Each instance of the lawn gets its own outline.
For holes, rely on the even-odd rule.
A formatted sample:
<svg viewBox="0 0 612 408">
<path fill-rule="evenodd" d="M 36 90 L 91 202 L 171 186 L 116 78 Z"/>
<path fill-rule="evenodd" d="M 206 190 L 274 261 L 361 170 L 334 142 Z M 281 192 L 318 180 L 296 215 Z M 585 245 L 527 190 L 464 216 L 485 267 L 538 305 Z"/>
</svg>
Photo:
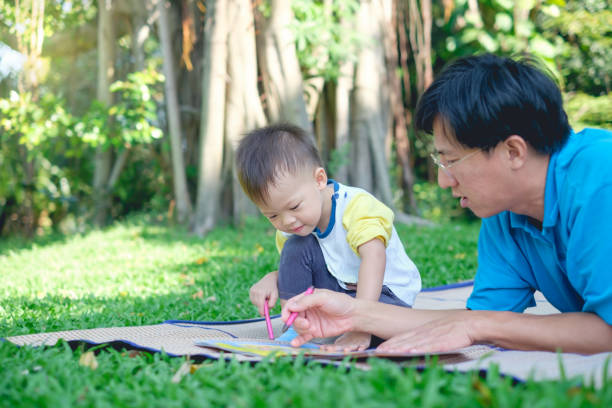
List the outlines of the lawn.
<svg viewBox="0 0 612 408">
<path fill-rule="evenodd" d="M 202 240 L 192 236 L 183 229 L 170 225 L 163 216 L 142 215 L 117 223 L 104 230 L 94 230 L 76 236 L 50 236 L 30 242 L 14 239 L 0 243 L 0 337 L 47 331 L 150 324 L 170 319 L 199 320 L 229 320 L 256 317 L 256 312 L 248 298 L 248 287 L 266 272 L 275 269 L 278 258 L 273 241 L 273 232 L 264 219 L 250 219 L 243 228 L 219 227 Z M 599 390 L 580 386 L 580 378 L 553 382 L 531 382 L 513 385 L 510 379 L 499 376 L 493 368 L 484 379 L 473 374 L 446 373 L 434 364 L 421 371 L 384 361 L 372 361 L 372 370 L 343 369 L 281 359 L 252 366 L 235 362 L 210 362 L 190 366 L 187 375 L 177 375 L 186 360 L 158 354 L 153 355 L 104 350 L 95 356 L 97 367 L 82 363 L 82 350 L 72 351 L 64 344 L 45 349 L 18 348 L 9 343 L 0 343 L 0 406 L 254 406 L 258 407 L 297 406 L 458 406 L 612 406 L 612 380 Z M 396 226 L 408 253 L 421 270 L 424 288 L 472 278 L 476 265 L 476 246 L 479 224 L 448 224 L 430 228 Z"/>
</svg>

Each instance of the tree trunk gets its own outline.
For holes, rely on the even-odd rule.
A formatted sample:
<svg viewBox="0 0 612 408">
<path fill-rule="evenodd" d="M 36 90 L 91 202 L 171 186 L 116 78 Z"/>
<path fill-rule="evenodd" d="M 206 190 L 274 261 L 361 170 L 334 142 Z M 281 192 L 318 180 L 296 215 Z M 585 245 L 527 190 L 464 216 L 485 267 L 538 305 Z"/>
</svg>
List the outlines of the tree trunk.
<svg viewBox="0 0 612 408">
<path fill-rule="evenodd" d="M 193 231 L 197 236 L 203 236 L 216 225 L 218 207 L 220 196 L 224 138 L 226 88 L 227 44 L 228 28 L 226 12 L 229 4 L 227 0 L 214 0 L 207 3 L 203 65 L 202 90 L 202 107 L 200 133 L 200 159 L 198 175 L 196 210 Z"/>
<path fill-rule="evenodd" d="M 337 167 L 335 177 L 340 181 L 347 183 L 349 182 L 349 170 L 348 159 L 350 155 L 350 143 L 351 121 L 350 104 L 354 78 L 355 67 L 355 63 L 351 61 L 343 61 L 339 68 L 339 74 L 337 80 L 337 85 L 335 91 L 335 110 L 336 114 L 335 121 L 335 149 L 339 157 L 340 162 Z M 347 25 L 344 21 L 340 24 Z"/>
<path fill-rule="evenodd" d="M 314 127 L 315 129 L 315 134 L 320 155 L 324 163 L 328 162 L 327 170 L 329 175 L 333 174 L 336 179 L 335 170 L 330 167 L 331 164 L 336 165 L 330 162 L 331 156 L 331 149 L 335 148 L 335 85 L 331 82 L 326 82 L 325 85 L 317 98 L 318 102 L 314 117 L 315 117 Z"/>
<path fill-rule="evenodd" d="M 179 50 L 175 47 L 173 51 L 174 55 L 173 60 L 177 75 L 177 84 L 181 116 L 181 121 L 183 133 L 183 150 L 186 167 L 197 167 L 199 160 L 199 146 L 201 103 L 201 87 L 193 85 L 202 81 L 204 56 L 205 47 L 201 44 L 204 38 L 204 16 L 198 8 L 196 2 L 189 0 L 183 0 L 179 2 L 172 2 L 173 8 L 169 10 L 171 39 L 173 44 L 183 43 L 183 49 Z"/>
<path fill-rule="evenodd" d="M 432 19 L 432 7 L 431 0 L 421 0 L 421 11 L 423 23 L 423 34 L 422 57 L 422 63 L 424 66 L 424 89 L 427 89 L 433 81 L 433 74 L 431 52 L 431 41 Z"/>
<path fill-rule="evenodd" d="M 402 84 L 397 71 L 397 66 L 400 61 L 397 50 L 398 48 L 398 40 L 396 34 L 398 30 L 398 16 L 397 4 L 398 0 L 393 0 L 393 7 L 390 19 L 383 24 L 384 31 L 387 73 L 387 80 L 389 84 L 390 94 L 390 100 L 393 118 L 393 131 L 397 156 L 401 171 L 399 185 L 403 193 L 404 209 L 412 213 L 417 213 L 417 207 L 413 192 L 414 177 L 410 162 L 410 144 L 408 136 L 408 125 L 406 119 L 407 115 L 402 96 Z M 404 30 L 403 23 L 399 28 L 400 30 Z"/>
<path fill-rule="evenodd" d="M 384 56 L 381 49 L 378 45 L 382 42 L 379 20 L 377 14 L 377 5 L 371 0 L 364 0 L 361 5 L 358 15 L 358 25 L 367 42 L 359 54 L 356 69 L 353 96 L 353 110 L 352 133 L 355 138 L 355 147 L 354 174 L 356 178 L 352 183 L 374 193 L 387 205 L 391 205 L 392 201 L 386 159 L 384 153 L 385 138 L 387 134 L 387 115 L 389 102 L 384 93 Z"/>
<path fill-rule="evenodd" d="M 165 0 L 160 0 L 157 5 L 157 9 L 159 12 L 158 22 L 160 39 L 163 58 L 163 64 L 165 79 L 165 89 L 166 103 L 169 125 L 169 132 L 171 145 L 173 182 L 175 201 L 176 199 L 177 219 L 180 223 L 188 222 L 192 213 L 192 207 L 187 184 L 183 154 L 183 138 L 176 83 L 176 76 L 174 70 L 174 56 L 169 26 L 167 9 L 168 5 Z"/>
<path fill-rule="evenodd" d="M 145 68 L 145 61 L 146 57 L 144 47 L 144 43 L 149 36 L 150 32 L 150 27 L 147 23 L 147 17 L 151 9 L 150 0 L 131 0 L 132 10 L 131 18 L 132 26 L 131 34 L 132 46 L 132 53 L 134 61 L 135 70 L 140 71 Z"/>
<path fill-rule="evenodd" d="M 307 114 L 302 77 L 297 56 L 294 37 L 289 26 L 293 20 L 290 1 L 284 0 L 271 0 L 271 12 L 269 20 L 265 22 L 261 54 L 259 60 L 261 68 L 266 99 L 266 106 L 270 122 L 290 122 L 303 128 L 312 134 L 312 126 Z"/>
<path fill-rule="evenodd" d="M 17 34 L 17 48 L 21 54 L 25 56 L 25 62 L 18 79 L 18 90 L 22 96 L 21 100 L 24 101 L 23 94 L 30 93 L 32 102 L 38 102 L 39 96 L 39 74 L 42 62 L 41 57 L 43 44 L 45 37 L 44 32 L 45 4 L 44 0 L 33 0 L 24 4 L 16 3 L 15 8 L 15 23 L 23 32 Z M 21 204 L 22 222 L 23 230 L 27 236 L 32 236 L 37 225 L 34 203 L 35 180 L 37 167 L 36 156 L 29 151 L 27 145 L 21 144 L 17 153 L 20 157 L 23 169 L 23 176 L 22 183 L 24 187 L 24 196 Z"/>
<path fill-rule="evenodd" d="M 112 95 L 110 91 L 110 86 L 114 77 L 114 36 L 113 21 L 111 17 L 112 8 L 112 4 L 111 0 L 99 0 L 98 5 L 98 74 L 97 99 L 106 106 L 112 105 Z M 98 225 L 104 225 L 107 219 L 110 206 L 110 198 L 107 184 L 111 172 L 112 160 L 112 149 L 98 146 L 96 151 L 94 165 L 93 196 L 95 209 L 94 216 L 94 222 Z"/>
<path fill-rule="evenodd" d="M 257 63 L 255 43 L 254 17 L 250 0 L 229 0 L 228 17 L 228 26 L 232 27 L 228 39 L 228 67 L 229 81 L 227 93 L 225 128 L 225 133 L 230 147 L 225 158 L 228 162 L 229 173 L 231 177 L 228 183 L 232 189 L 232 220 L 237 225 L 241 225 L 245 215 L 257 215 L 257 210 L 244 193 L 234 172 L 234 152 L 239 141 L 245 133 L 265 124 L 266 120 L 259 96 L 257 85 Z"/>
</svg>

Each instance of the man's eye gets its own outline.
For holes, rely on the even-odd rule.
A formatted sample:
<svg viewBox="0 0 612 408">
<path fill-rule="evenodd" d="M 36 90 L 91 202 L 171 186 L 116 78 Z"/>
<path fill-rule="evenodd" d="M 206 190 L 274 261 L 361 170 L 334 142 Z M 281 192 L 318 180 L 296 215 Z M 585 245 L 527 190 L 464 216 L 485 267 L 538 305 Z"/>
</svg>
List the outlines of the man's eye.
<svg viewBox="0 0 612 408">
<path fill-rule="evenodd" d="M 298 204 L 291 208 L 289 209 L 293 211 L 297 209 L 300 205 L 299 202 Z"/>
<path fill-rule="evenodd" d="M 277 215 L 269 215 L 267 218 L 271 220 L 277 217 L 275 216 Z"/>
</svg>

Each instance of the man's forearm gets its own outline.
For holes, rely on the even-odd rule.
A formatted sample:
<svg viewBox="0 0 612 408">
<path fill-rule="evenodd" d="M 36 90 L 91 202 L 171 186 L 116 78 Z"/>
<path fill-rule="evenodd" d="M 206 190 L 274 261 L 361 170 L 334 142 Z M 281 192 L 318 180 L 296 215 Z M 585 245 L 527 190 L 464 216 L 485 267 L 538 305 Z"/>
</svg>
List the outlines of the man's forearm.
<svg viewBox="0 0 612 408">
<path fill-rule="evenodd" d="M 549 315 L 537 315 L 509 312 L 458 310 L 417 310 L 398 307 L 375 302 L 358 302 L 352 321 L 353 330 L 365 331 L 383 338 L 389 338 L 418 328 L 423 325 L 441 319 L 455 319 L 463 322 L 468 329 L 468 334 L 474 343 L 489 343 L 509 349 L 528 350 L 542 350 L 555 351 L 559 349 L 565 352 L 589 354 L 612 351 L 612 327 L 595 314 L 589 313 L 568 313 Z"/>
<path fill-rule="evenodd" d="M 385 339 L 407 331 L 437 319 L 456 313 L 465 312 L 461 310 L 418 310 L 371 301 L 365 301 L 357 300 L 355 312 L 352 319 L 353 330 L 368 332 Z"/>
<path fill-rule="evenodd" d="M 527 350 L 542 350 L 555 351 L 559 348 L 564 352 L 587 354 L 612 351 L 612 327 L 595 314 L 582 312 L 547 315 L 536 315 L 507 312 L 474 311 L 473 313 L 481 315 L 474 320 L 476 336 L 481 342 L 490 342 L 505 348 Z"/>
</svg>

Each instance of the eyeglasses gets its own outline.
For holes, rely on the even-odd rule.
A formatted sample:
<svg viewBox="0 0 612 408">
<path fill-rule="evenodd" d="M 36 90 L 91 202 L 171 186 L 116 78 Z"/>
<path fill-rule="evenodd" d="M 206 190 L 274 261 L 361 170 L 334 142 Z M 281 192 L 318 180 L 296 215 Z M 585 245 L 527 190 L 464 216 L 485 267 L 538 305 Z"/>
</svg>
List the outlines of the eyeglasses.
<svg viewBox="0 0 612 408">
<path fill-rule="evenodd" d="M 454 178 L 453 174 L 452 174 L 449 169 L 457 165 L 461 162 L 467 159 L 475 154 L 481 150 L 476 150 L 472 152 L 457 160 L 452 161 L 451 163 L 447 164 L 443 164 L 438 154 L 432 153 L 430 155 L 435 165 L 439 167 L 449 178 Z"/>
</svg>

